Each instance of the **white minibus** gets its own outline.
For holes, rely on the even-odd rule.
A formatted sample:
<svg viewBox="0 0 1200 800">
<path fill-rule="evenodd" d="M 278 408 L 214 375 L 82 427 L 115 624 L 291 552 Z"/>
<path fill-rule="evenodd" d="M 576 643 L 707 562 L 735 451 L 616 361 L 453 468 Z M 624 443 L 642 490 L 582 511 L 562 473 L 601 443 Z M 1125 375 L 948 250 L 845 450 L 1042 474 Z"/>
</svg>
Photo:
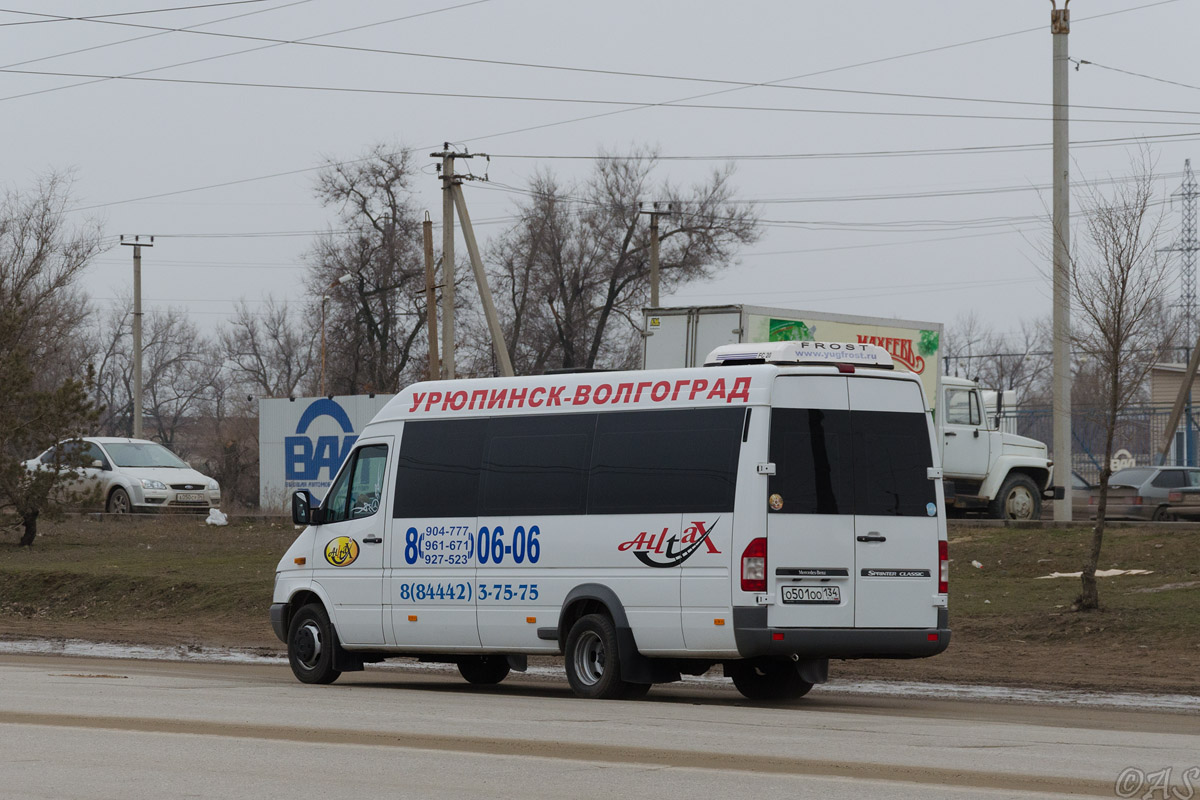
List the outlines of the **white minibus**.
<svg viewBox="0 0 1200 800">
<path fill-rule="evenodd" d="M 744 695 L 753 699 L 795 699 L 827 679 L 829 659 L 926 657 L 949 646 L 947 537 L 936 440 L 918 377 L 895 369 L 882 347 L 852 343 L 786 342 L 720 346 L 699 368 L 422 382 L 399 392 L 364 429 L 319 507 L 302 491 L 291 498 L 294 522 L 306 526 L 279 563 L 270 615 L 299 681 L 325 684 L 368 663 L 401 656 L 454 664 L 471 683 L 490 684 L 526 667 L 529 655 L 563 655 L 569 685 L 581 697 L 641 697 L 652 685 L 720 667 Z"/>
</svg>

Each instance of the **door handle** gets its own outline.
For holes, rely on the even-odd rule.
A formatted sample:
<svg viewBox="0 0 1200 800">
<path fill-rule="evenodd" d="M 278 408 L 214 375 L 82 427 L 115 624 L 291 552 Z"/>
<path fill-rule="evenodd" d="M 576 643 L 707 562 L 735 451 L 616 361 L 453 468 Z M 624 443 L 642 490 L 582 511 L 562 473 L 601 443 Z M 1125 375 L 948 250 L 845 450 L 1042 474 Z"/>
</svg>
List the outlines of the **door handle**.
<svg viewBox="0 0 1200 800">
<path fill-rule="evenodd" d="M 948 437 L 957 435 L 957 433 L 953 431 L 946 431 L 945 430 L 944 435 Z"/>
<path fill-rule="evenodd" d="M 886 537 L 875 534 L 870 535 L 856 536 L 858 542 L 886 542 Z"/>
<path fill-rule="evenodd" d="M 380 537 L 368 537 L 363 539 L 363 543 L 368 543 L 375 544 L 382 543 L 383 539 Z"/>
</svg>

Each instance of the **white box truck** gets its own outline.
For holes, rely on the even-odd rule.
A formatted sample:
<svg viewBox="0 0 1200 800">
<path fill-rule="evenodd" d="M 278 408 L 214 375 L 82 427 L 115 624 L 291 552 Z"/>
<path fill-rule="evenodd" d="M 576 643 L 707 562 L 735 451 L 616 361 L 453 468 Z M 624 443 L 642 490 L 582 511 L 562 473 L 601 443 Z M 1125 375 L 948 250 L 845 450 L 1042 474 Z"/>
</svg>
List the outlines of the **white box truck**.
<svg viewBox="0 0 1200 800">
<path fill-rule="evenodd" d="M 996 429 L 995 418 L 985 413 L 983 393 L 974 381 L 942 375 L 941 360 L 942 323 L 855 316 L 736 304 L 720 306 L 650 308 L 644 310 L 644 369 L 701 366 L 709 351 L 726 344 L 787 341 L 839 341 L 878 345 L 889 352 L 897 369 L 905 369 L 920 376 L 936 425 L 944 473 L 946 503 L 952 511 L 981 511 L 997 519 L 1032 520 L 1040 518 L 1042 499 L 1051 494 L 1052 466 L 1045 443 Z"/>
</svg>

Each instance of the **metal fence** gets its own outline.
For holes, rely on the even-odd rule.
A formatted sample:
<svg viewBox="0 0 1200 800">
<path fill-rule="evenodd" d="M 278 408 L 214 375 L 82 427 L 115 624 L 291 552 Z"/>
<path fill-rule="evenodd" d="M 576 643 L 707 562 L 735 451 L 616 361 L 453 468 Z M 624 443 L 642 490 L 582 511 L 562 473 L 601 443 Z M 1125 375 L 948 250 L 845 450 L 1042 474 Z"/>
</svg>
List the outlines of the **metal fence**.
<svg viewBox="0 0 1200 800">
<path fill-rule="evenodd" d="M 1136 465 L 1153 465 L 1157 463 L 1172 408 L 1169 404 L 1145 404 L 1130 407 L 1119 415 L 1112 452 L 1127 451 Z M 1105 451 L 1105 426 L 1103 412 L 1099 409 L 1076 408 L 1072 414 L 1073 470 L 1091 483 L 1098 482 Z M 1007 409 L 1001 414 L 1000 427 L 1044 442 L 1053 451 L 1052 409 L 1047 406 Z M 1196 446 L 1200 431 L 1189 407 L 1175 432 L 1165 463 L 1177 465 L 1196 465 Z M 1051 452 L 1057 465 L 1062 462 Z"/>
</svg>

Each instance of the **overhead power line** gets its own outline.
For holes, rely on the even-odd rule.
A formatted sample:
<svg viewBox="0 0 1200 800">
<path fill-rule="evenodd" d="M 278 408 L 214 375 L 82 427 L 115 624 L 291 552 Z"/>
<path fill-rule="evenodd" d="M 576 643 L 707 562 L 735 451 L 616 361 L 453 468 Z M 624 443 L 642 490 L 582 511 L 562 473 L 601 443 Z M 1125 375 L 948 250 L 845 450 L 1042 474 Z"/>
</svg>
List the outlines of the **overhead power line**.
<svg viewBox="0 0 1200 800">
<path fill-rule="evenodd" d="M 18 14 L 41 17 L 41 19 L 4 23 L 0 23 L 0 27 L 8 27 L 25 25 L 72 21 L 105 22 L 117 17 L 121 17 L 212 8 L 226 6 L 257 4 L 267 0 L 229 0 L 225 2 L 142 10 L 98 15 L 92 15 L 72 17 L 10 9 L 0 9 L 0 13 Z"/>
<path fill-rule="evenodd" d="M 648 104 L 641 101 L 523 95 L 501 95 L 461 92 L 442 92 L 359 87 L 349 87 L 157 77 L 34 70 L 0 69 L 0 73 L 109 80 L 122 80 L 157 83 L 242 88 L 253 88 L 377 95 L 386 95 L 547 103 L 620 106 L 642 106 L 654 105 L 660 108 L 727 111 L 916 118 L 1022 121 L 1045 123 L 1045 117 L 1005 115 L 806 108 L 791 107 L 678 103 Z M 1174 120 L 1097 119 L 1075 118 L 1075 123 L 1163 125 L 1200 125 L 1200 123 Z M 1200 111 L 1157 112 L 1200 116 Z"/>
<path fill-rule="evenodd" d="M 175 28 L 137 23 L 115 22 L 99 17 L 83 17 L 77 18 L 55 17 L 55 19 L 76 19 L 168 33 L 178 32 L 192 35 L 330 50 L 383 55 L 529 69 L 710 84 L 747 88 L 755 88 L 862 96 L 1053 108 L 1054 104 L 1046 102 L 885 91 L 796 85 L 785 83 L 767 83 L 686 75 L 622 70 L 465 56 L 348 45 L 311 41 L 310 38 L 323 38 L 331 34 L 297 40 L 187 28 Z M 1167 114 L 1173 113 L 1200 114 L 1196 111 L 1093 105 L 1072 105 L 1071 109 L 1078 109 Z"/>
<path fill-rule="evenodd" d="M 303 4 L 312 0 L 298 0 L 274 8 L 202 23 L 188 27 L 167 29 L 143 36 L 106 44 L 5 65 L 8 68 L 137 41 L 176 32 L 191 32 L 201 27 L 238 18 Z M 488 2 L 492 0 L 471 0 L 458 4 L 323 33 L 294 41 L 307 42 L 326 37 L 431 15 Z M 259 46 L 232 52 L 214 55 L 137 71 L 116 77 L 127 79 L 163 70 L 217 60 L 273 48 L 282 45 L 270 43 Z M 54 92 L 114 79 L 109 77 L 99 77 L 95 79 L 64 86 L 53 87 L 0 98 L 4 101 Z"/>
</svg>

